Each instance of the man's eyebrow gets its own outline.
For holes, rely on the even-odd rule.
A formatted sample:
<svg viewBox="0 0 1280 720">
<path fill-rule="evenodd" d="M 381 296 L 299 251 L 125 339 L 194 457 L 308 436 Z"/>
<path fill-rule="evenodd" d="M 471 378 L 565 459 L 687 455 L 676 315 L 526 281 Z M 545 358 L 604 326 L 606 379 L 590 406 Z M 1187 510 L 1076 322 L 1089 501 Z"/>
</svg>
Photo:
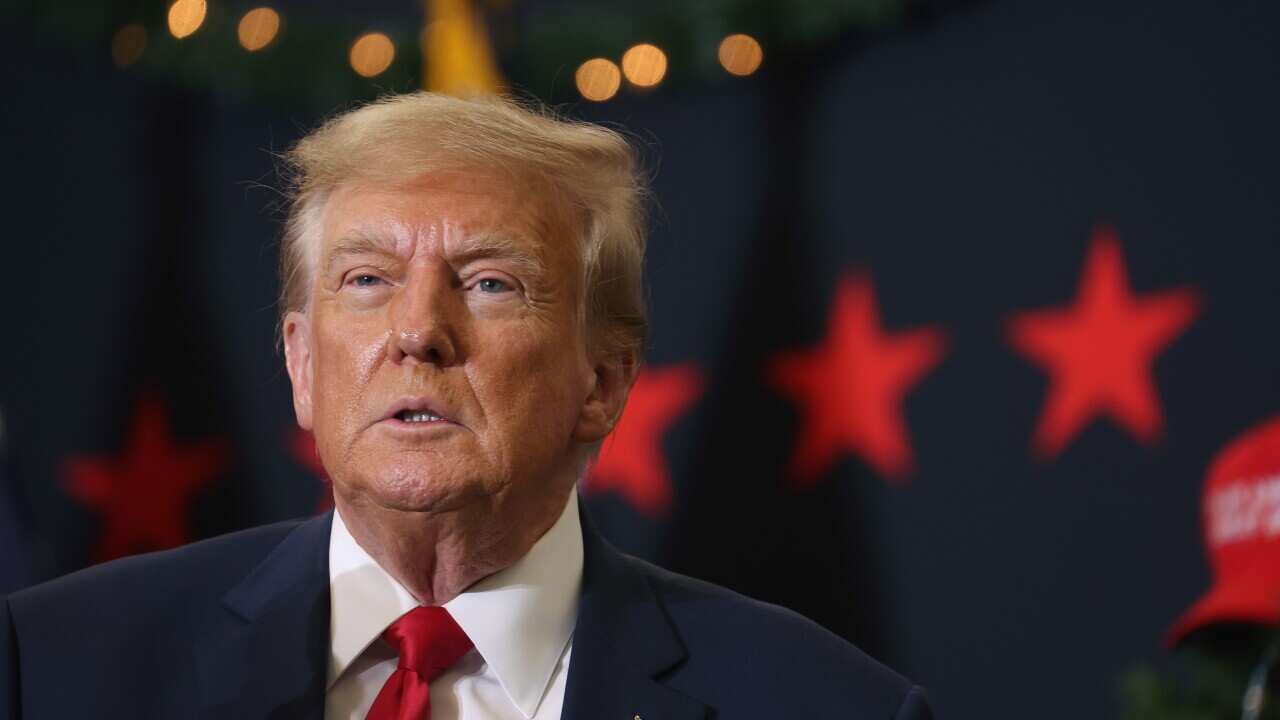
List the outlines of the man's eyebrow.
<svg viewBox="0 0 1280 720">
<path fill-rule="evenodd" d="M 546 264 L 538 254 L 533 253 L 507 235 L 495 233 L 481 233 L 467 238 L 448 254 L 449 259 L 457 268 L 474 261 L 484 259 L 500 259 L 512 263 L 519 273 L 539 278 L 545 274 Z"/>
<path fill-rule="evenodd" d="M 538 279 L 546 275 L 546 264 L 538 254 L 529 251 L 523 244 L 504 234 L 496 233 L 480 233 L 468 237 L 446 254 L 449 260 L 456 268 L 481 259 L 500 259 L 512 264 L 517 272 Z M 368 254 L 393 256 L 397 254 L 391 239 L 357 230 L 346 233 L 328 249 L 322 263 L 322 272 L 326 275 L 330 273 L 337 262 L 347 256 Z"/>
<path fill-rule="evenodd" d="M 393 243 L 387 239 L 360 231 L 353 231 L 344 235 L 329 248 L 323 260 L 323 274 L 327 275 L 339 259 L 346 256 L 365 254 L 395 255 Z"/>
</svg>

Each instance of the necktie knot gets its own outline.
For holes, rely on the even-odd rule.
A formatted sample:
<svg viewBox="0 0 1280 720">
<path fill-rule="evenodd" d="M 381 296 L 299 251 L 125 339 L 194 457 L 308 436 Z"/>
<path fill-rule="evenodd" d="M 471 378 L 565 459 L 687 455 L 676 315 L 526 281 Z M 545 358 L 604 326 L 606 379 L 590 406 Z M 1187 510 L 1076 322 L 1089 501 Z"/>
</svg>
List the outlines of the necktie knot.
<svg viewBox="0 0 1280 720">
<path fill-rule="evenodd" d="M 370 720 L 430 720 L 431 709 L 429 684 L 471 649 L 472 643 L 465 633 L 444 608 L 420 606 L 400 617 L 384 631 L 383 638 L 397 651 L 399 658 L 397 669 L 392 673 L 375 699 L 366 718 Z"/>
<path fill-rule="evenodd" d="M 472 642 L 457 623 L 443 607 L 420 606 L 402 616 L 390 625 L 383 634 L 384 639 L 397 650 L 399 657 L 398 668 L 410 670 L 416 673 L 427 682 L 434 680 L 472 648 Z"/>
</svg>

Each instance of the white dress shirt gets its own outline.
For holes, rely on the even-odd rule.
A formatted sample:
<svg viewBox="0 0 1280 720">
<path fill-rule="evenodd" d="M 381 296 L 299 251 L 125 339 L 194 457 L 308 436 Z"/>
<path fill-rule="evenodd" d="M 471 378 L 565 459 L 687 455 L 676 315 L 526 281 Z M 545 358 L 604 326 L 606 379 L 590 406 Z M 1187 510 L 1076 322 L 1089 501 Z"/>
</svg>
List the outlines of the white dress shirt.
<svg viewBox="0 0 1280 720">
<path fill-rule="evenodd" d="M 482 580 L 443 605 L 475 645 L 473 649 L 430 684 L 432 720 L 553 720 L 561 716 L 582 572 L 583 544 L 575 489 L 556 523 L 513 565 Z M 335 510 L 330 541 L 330 643 L 325 710 L 325 720 L 363 720 L 381 688 L 397 666 L 397 655 L 380 635 L 393 621 L 418 605 L 414 597 L 355 542 L 339 513 Z"/>
</svg>

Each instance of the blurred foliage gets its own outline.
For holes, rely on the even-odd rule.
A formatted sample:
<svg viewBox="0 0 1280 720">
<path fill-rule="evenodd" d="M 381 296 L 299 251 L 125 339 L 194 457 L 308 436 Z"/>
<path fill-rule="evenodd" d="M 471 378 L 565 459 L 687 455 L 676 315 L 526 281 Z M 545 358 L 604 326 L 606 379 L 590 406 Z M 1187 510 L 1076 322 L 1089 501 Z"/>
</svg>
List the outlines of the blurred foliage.
<svg viewBox="0 0 1280 720">
<path fill-rule="evenodd" d="M 37 28 L 77 44 L 88 44 L 109 58 L 112 36 L 127 24 L 140 24 L 146 29 L 146 45 L 139 62 L 120 71 L 194 90 L 211 90 L 255 98 L 307 103 L 323 109 L 372 98 L 383 92 L 417 89 L 421 77 L 418 13 L 410 0 L 404 18 L 379 22 L 282 13 L 282 26 L 276 39 L 261 51 L 248 52 L 239 45 L 235 28 L 245 11 L 271 2 L 208 3 L 207 16 L 198 30 L 188 38 L 176 39 L 167 30 L 166 15 L 170 2 L 163 0 L 137 0 L 109 3 L 78 0 L 55 2 L 31 2 L 26 14 Z M 386 72 L 372 79 L 358 76 L 347 63 L 351 44 L 362 34 L 375 31 L 385 33 L 396 45 L 394 60 Z"/>
<path fill-rule="evenodd" d="M 733 82 L 718 64 L 717 53 L 720 41 L 729 34 L 746 33 L 759 41 L 764 49 L 764 68 L 806 57 L 856 32 L 876 31 L 901 25 L 912 8 L 924 5 L 908 0 L 748 0 L 657 0 L 624 12 L 617 5 L 582 2 L 561 3 L 537 14 L 519 13 L 519 2 L 509 12 L 517 20 L 505 22 L 500 12 L 494 19 L 495 33 L 510 53 L 509 71 L 518 84 L 546 98 L 564 99 L 573 92 L 572 72 L 585 58 L 604 57 L 617 61 L 627 48 L 642 41 L 662 47 L 671 62 L 664 85 L 703 82 Z"/>
<path fill-rule="evenodd" d="M 28 1 L 24 14 L 42 31 L 99 49 L 108 58 L 113 35 L 127 24 L 140 24 L 146 29 L 146 45 L 139 62 L 122 70 L 193 89 L 210 89 L 255 97 L 307 102 L 326 109 L 388 92 L 419 88 L 422 79 L 421 28 L 422 0 L 404 0 L 404 10 L 393 17 L 378 17 L 378 10 L 354 5 L 341 17 L 284 10 L 281 33 L 267 48 L 250 54 L 238 45 L 235 28 L 243 12 L 270 1 L 209 2 L 207 20 L 191 37 L 179 41 L 166 30 L 166 0 L 129 0 L 109 3 L 73 0 L 51 2 Z M 580 63 L 595 56 L 618 60 L 625 49 L 638 42 L 655 43 L 667 53 L 670 68 L 662 87 L 692 82 L 733 82 L 717 63 L 718 43 L 729 33 L 746 32 L 762 42 L 766 68 L 817 51 L 854 32 L 899 26 L 912 7 L 933 7 L 920 0 L 660 0 L 647 3 L 541 2 L 534 0 L 478 0 L 475 7 L 484 13 L 504 70 L 515 86 L 551 101 L 577 98 L 571 75 Z M 360 77 L 348 66 L 347 55 L 354 39 L 369 30 L 386 33 L 396 45 L 395 61 L 387 71 L 372 79 Z"/>
<path fill-rule="evenodd" d="M 1275 642 L 1274 630 L 1257 626 L 1214 630 L 1213 637 L 1201 633 L 1193 637 L 1171 657 L 1167 667 L 1144 665 L 1135 666 L 1124 673 L 1119 682 L 1121 706 L 1120 720 L 1241 720 L 1246 689 L 1252 676 L 1257 670 L 1269 643 Z M 1280 699 L 1273 669 L 1264 696 L 1264 706 L 1257 720 L 1280 720 Z"/>
</svg>

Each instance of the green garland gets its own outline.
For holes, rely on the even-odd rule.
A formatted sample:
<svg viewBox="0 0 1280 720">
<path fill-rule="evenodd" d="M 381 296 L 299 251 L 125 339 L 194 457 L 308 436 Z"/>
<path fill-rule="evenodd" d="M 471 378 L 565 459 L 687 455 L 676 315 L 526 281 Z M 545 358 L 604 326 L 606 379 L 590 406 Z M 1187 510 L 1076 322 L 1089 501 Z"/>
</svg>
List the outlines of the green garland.
<svg viewBox="0 0 1280 720">
<path fill-rule="evenodd" d="M 205 22 L 190 38 L 172 38 L 166 27 L 167 1 L 151 0 L 117 3 L 63 0 L 59 2 L 31 2 L 26 12 L 38 28 L 99 50 L 107 58 L 112 36 L 128 23 L 145 27 L 147 44 L 138 62 L 124 70 L 193 89 L 209 89 L 257 98 L 302 102 L 326 109 L 370 98 L 384 92 L 415 89 L 421 85 L 420 3 L 406 0 L 417 20 L 342 22 L 284 13 L 281 35 L 263 50 L 249 53 L 237 44 L 236 25 L 244 12 L 271 0 L 210 1 Z M 625 49 L 638 42 L 653 42 L 669 55 L 668 75 L 659 90 L 673 85 L 735 81 L 717 65 L 717 48 L 723 36 L 740 31 L 756 37 L 764 47 L 766 67 L 815 51 L 852 32 L 898 26 L 914 0 L 657 0 L 623 11 L 582 0 L 536 14 L 518 0 L 491 0 L 476 5 L 484 12 L 505 71 L 514 86 L 553 102 L 577 99 L 571 75 L 580 63 L 592 57 L 620 58 Z M 348 51 L 355 38 L 367 31 L 385 32 L 396 45 L 396 56 L 389 70 L 372 79 L 359 77 L 348 65 Z"/>
<path fill-rule="evenodd" d="M 528 20 L 517 30 L 513 22 L 499 14 L 490 21 L 498 38 L 506 38 L 507 69 L 517 84 L 544 98 L 560 101 L 576 98 L 572 76 L 577 66 L 587 58 L 602 57 L 617 61 L 629 46 L 642 42 L 656 44 L 670 58 L 664 86 L 738 81 L 720 68 L 717 52 L 722 38 L 734 33 L 745 33 L 757 39 L 764 48 L 764 68 L 805 57 L 856 31 L 873 31 L 899 26 L 912 3 L 902 0 L 793 0 L 786 2 L 763 0 L 656 0 L 633 12 L 623 13 L 613 8 L 580 3 Z M 518 35 L 520 40 L 510 43 L 511 35 Z"/>
<path fill-rule="evenodd" d="M 256 0 L 230 5 L 210 0 L 205 20 L 195 33 L 184 39 L 174 38 L 168 31 L 166 17 L 169 1 L 147 0 L 114 4 L 67 0 L 61 2 L 35 3 L 29 14 L 36 26 L 52 34 L 92 48 L 109 57 L 112 36 L 127 24 L 140 24 L 146 29 L 146 46 L 138 62 L 121 70 L 193 90 L 212 90 L 251 98 L 309 104 L 324 109 L 374 97 L 389 90 L 409 90 L 418 88 L 421 64 L 417 25 L 387 23 L 355 24 L 284 15 L 279 36 L 264 49 L 251 53 L 239 45 L 235 29 L 242 15 L 253 7 L 271 4 L 270 0 Z M 395 58 L 387 71 L 372 79 L 358 76 L 347 63 L 350 46 L 359 35 L 372 30 L 388 35 L 396 45 Z"/>
</svg>

